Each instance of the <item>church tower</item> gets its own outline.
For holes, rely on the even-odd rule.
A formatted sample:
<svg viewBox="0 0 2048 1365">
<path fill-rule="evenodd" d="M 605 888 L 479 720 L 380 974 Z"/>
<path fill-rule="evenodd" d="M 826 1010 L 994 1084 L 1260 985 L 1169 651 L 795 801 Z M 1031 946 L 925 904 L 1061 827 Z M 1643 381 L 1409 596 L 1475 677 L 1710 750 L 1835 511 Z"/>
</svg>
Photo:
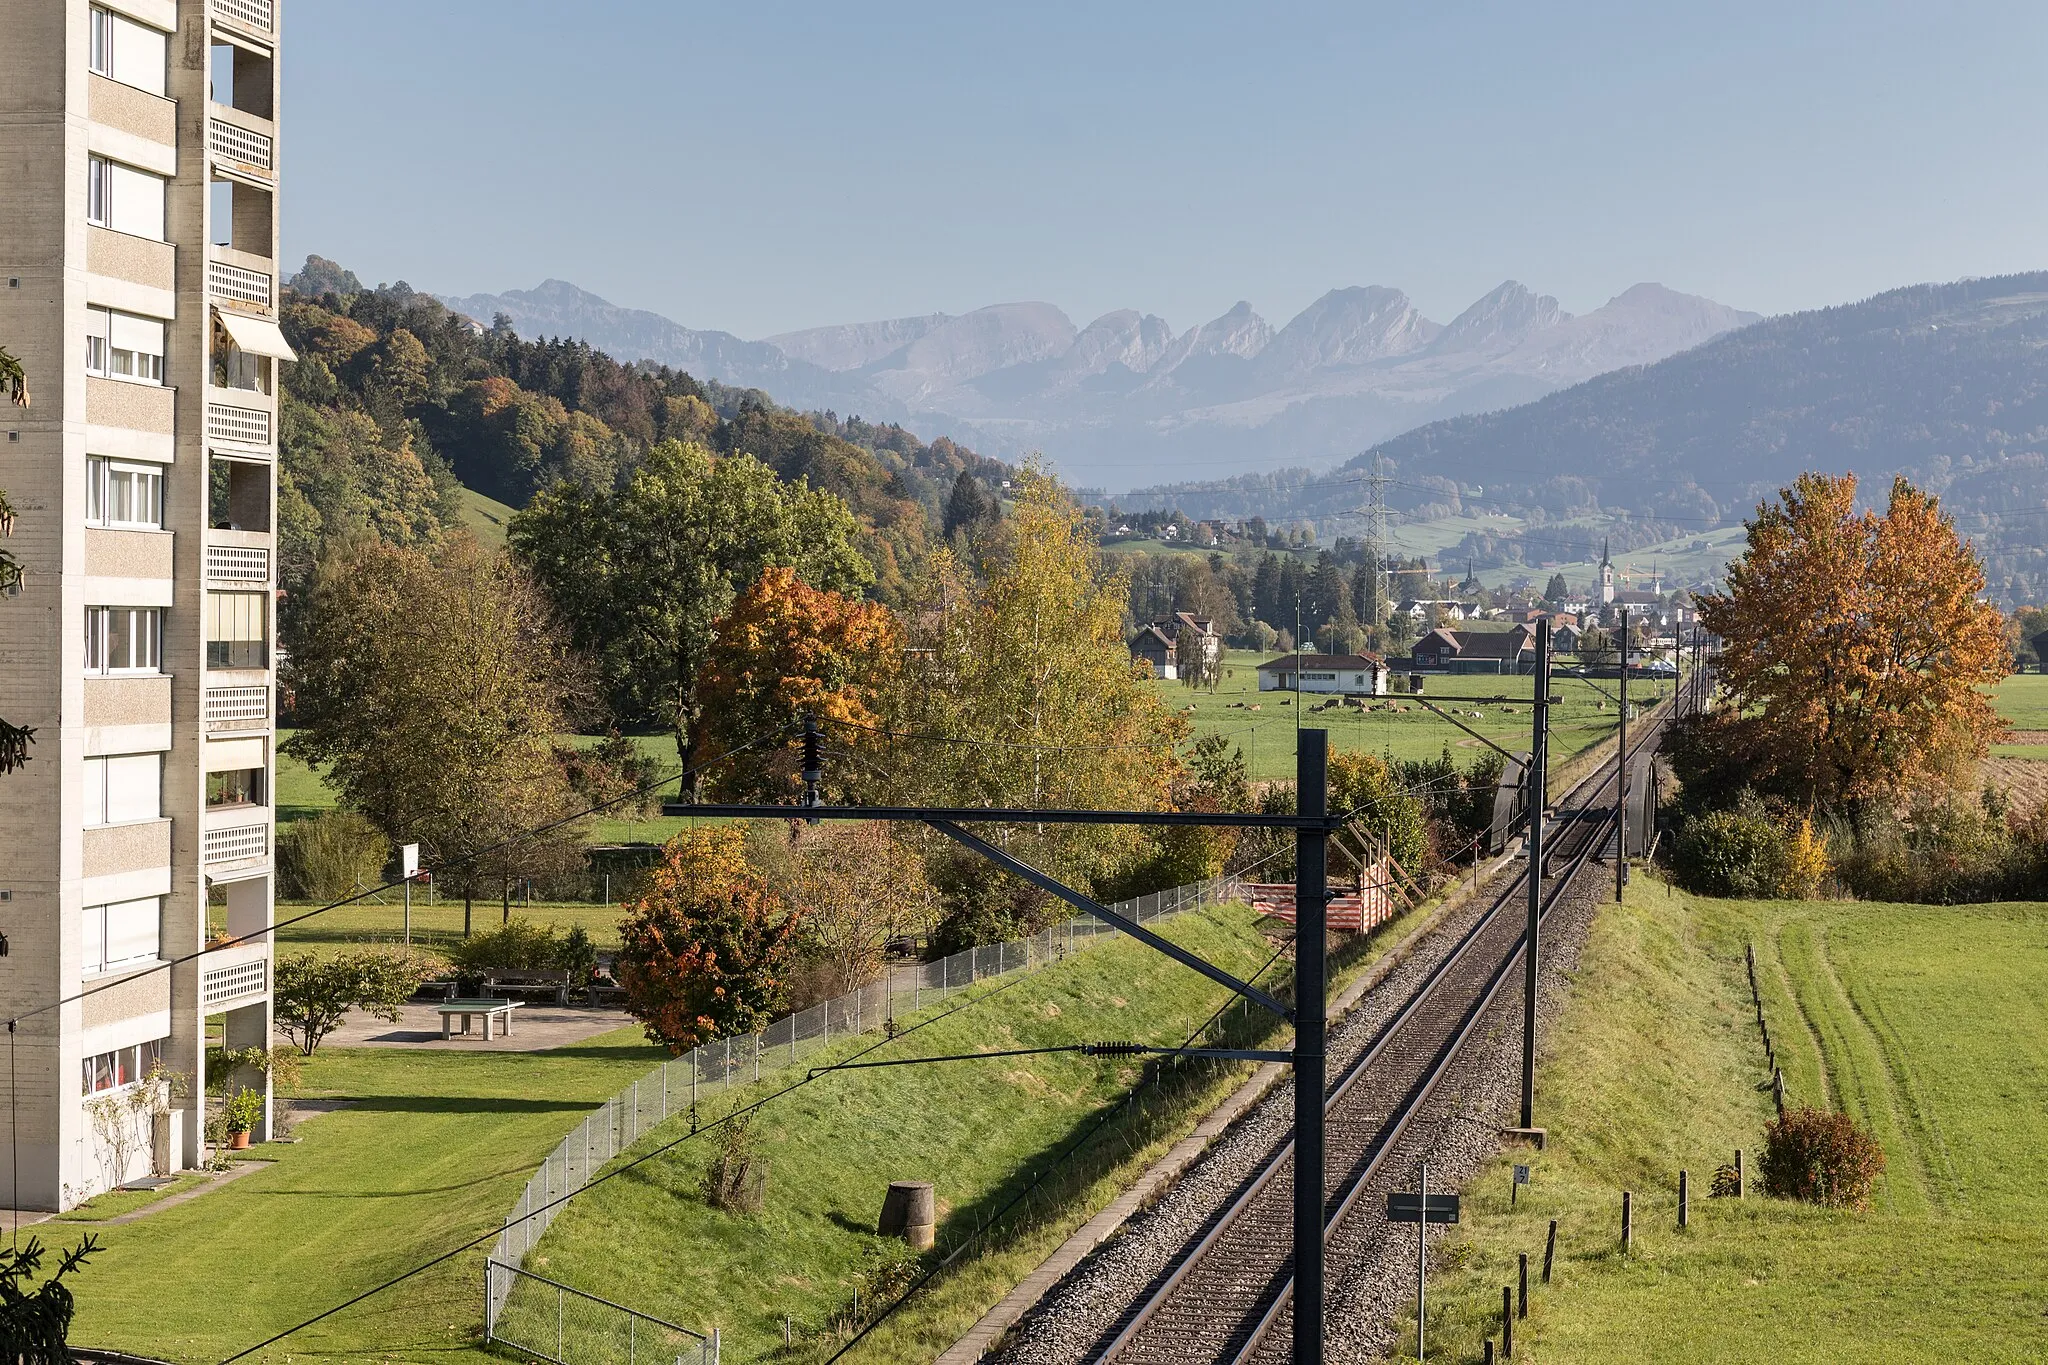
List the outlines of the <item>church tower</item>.
<svg viewBox="0 0 2048 1365">
<path fill-rule="evenodd" d="M 1615 572 L 1611 562 L 1608 540 L 1603 537 L 1603 552 L 1600 567 L 1600 600 L 1603 606 L 1612 604 L 1615 597 Z"/>
</svg>

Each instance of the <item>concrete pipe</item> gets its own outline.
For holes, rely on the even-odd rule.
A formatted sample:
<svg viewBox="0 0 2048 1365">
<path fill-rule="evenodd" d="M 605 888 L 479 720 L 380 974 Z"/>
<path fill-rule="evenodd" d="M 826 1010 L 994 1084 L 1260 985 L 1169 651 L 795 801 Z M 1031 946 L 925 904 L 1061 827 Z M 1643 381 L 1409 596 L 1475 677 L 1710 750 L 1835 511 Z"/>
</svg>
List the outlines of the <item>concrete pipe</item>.
<svg viewBox="0 0 2048 1365">
<path fill-rule="evenodd" d="M 936 1214 L 934 1188 L 930 1182 L 897 1181 L 890 1184 L 883 1203 L 878 1225 L 879 1235 L 899 1236 L 915 1249 L 924 1250 L 932 1247 L 935 1240 Z"/>
</svg>

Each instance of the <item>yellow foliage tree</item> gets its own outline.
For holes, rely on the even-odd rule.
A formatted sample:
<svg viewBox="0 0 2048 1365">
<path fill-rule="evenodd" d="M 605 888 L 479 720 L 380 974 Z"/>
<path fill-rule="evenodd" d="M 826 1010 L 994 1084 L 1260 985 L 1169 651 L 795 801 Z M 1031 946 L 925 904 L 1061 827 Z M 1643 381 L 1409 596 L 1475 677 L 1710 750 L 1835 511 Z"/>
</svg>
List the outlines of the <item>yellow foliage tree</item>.
<svg viewBox="0 0 2048 1365">
<path fill-rule="evenodd" d="M 1885 513 L 1855 511 L 1856 478 L 1808 473 L 1757 511 L 1744 554 L 1730 567 L 1728 592 L 1701 598 L 1702 621 L 1723 643 L 1718 678 L 1737 706 L 1729 737 L 1782 787 L 1821 808 L 1900 800 L 1915 792 L 1955 787 L 2003 726 L 1981 688 L 2003 677 L 2010 666 L 2000 613 L 1978 597 L 1985 585 L 1981 564 L 1932 497 L 1902 479 L 1894 481 Z"/>
<path fill-rule="evenodd" d="M 1107 566 L 1079 508 L 1052 475 L 1033 465 L 1018 479 L 1014 507 L 988 541 L 984 576 L 973 575 L 947 550 L 935 551 L 917 588 L 906 626 L 905 662 L 886 706 L 897 738 L 889 769 L 899 800 L 932 804 L 1165 809 L 1179 765 L 1174 750 L 1189 728 L 1142 680 L 1122 636 L 1128 579 Z M 1055 843 L 1070 875 L 1095 876 L 1135 846 L 1133 831 L 1072 829 Z"/>
</svg>

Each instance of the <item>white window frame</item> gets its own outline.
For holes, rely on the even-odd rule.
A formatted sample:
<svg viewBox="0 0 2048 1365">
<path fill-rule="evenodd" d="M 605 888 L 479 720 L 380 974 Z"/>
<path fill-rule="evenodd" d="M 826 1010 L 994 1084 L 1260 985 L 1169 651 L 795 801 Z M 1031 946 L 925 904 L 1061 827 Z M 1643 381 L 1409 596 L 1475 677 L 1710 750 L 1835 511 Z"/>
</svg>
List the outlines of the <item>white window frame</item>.
<svg viewBox="0 0 2048 1365">
<path fill-rule="evenodd" d="M 208 591 L 206 625 L 207 667 L 211 669 L 266 669 L 270 666 L 272 642 L 269 596 L 261 591 L 231 591 Z M 258 662 L 215 661 L 217 645 L 228 646 L 257 645 Z M 248 625 L 243 608 L 253 607 L 254 634 L 225 634 Z"/>
<path fill-rule="evenodd" d="M 109 457 L 91 456 L 88 460 L 88 525 L 126 529 L 162 529 L 168 472 L 164 466 L 150 463 L 115 460 Z M 143 499 L 148 503 L 139 519 L 121 519 L 112 514 L 115 480 L 124 476 L 144 481 Z"/>
<path fill-rule="evenodd" d="M 88 906 L 82 911 L 81 934 L 81 975 L 89 976 L 131 969 L 142 964 L 161 960 L 163 896 L 153 896 L 128 901 Z M 115 926 L 119 921 L 130 917 L 149 920 L 146 951 L 133 950 L 122 952 L 116 946 Z"/>
<path fill-rule="evenodd" d="M 89 35 L 88 68 L 94 73 L 161 97 L 167 96 L 170 35 L 147 25 L 100 7 L 89 9 Z M 132 69 L 137 58 L 135 48 L 144 38 L 153 50 L 140 56 L 151 65 L 145 74 Z M 124 31 L 132 31 L 134 38 L 124 37 Z"/>
<path fill-rule="evenodd" d="M 92 827 L 153 822 L 162 819 L 162 787 L 163 753 L 153 752 L 145 754 L 91 756 L 84 759 L 85 768 L 83 825 Z M 126 773 L 125 781 L 133 781 L 145 766 L 153 768 L 155 789 L 152 799 L 129 803 L 120 799 L 110 776 Z"/>
<path fill-rule="evenodd" d="M 140 1083 L 161 1060 L 163 1047 L 169 1038 L 158 1038 L 81 1059 L 82 1071 L 81 1100 L 125 1089 Z M 119 1079 L 123 1070 L 127 1071 L 127 1079 Z"/>
<path fill-rule="evenodd" d="M 87 220 L 90 224 L 148 240 L 167 241 L 167 180 L 162 176 L 93 153 L 88 157 Z"/>
<path fill-rule="evenodd" d="M 89 306 L 88 311 L 86 373 L 123 382 L 163 386 L 166 367 L 167 324 L 161 319 Z M 155 352 L 149 351 L 151 327 L 155 329 Z"/>
<path fill-rule="evenodd" d="M 105 157 L 90 155 L 88 159 L 87 206 L 87 220 L 89 224 L 102 227 L 110 227 L 111 221 L 112 190 L 111 186 L 112 172 L 111 164 Z"/>
<path fill-rule="evenodd" d="M 163 609 L 156 607 L 90 606 L 85 609 L 85 665 L 88 676 L 140 676 L 161 674 L 163 650 Z M 115 658 L 116 625 L 121 627 L 126 648 Z"/>
</svg>

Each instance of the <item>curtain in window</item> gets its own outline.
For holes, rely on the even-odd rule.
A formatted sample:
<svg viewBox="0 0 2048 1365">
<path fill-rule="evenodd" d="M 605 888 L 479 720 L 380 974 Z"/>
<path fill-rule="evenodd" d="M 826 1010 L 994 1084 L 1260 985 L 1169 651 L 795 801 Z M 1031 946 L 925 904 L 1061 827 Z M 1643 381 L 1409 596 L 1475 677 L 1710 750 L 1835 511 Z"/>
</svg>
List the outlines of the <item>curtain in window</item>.
<svg viewBox="0 0 2048 1365">
<path fill-rule="evenodd" d="M 215 668 L 259 668 L 267 666 L 267 637 L 264 594 L 259 592 L 214 592 L 208 594 L 208 666 Z"/>
</svg>

